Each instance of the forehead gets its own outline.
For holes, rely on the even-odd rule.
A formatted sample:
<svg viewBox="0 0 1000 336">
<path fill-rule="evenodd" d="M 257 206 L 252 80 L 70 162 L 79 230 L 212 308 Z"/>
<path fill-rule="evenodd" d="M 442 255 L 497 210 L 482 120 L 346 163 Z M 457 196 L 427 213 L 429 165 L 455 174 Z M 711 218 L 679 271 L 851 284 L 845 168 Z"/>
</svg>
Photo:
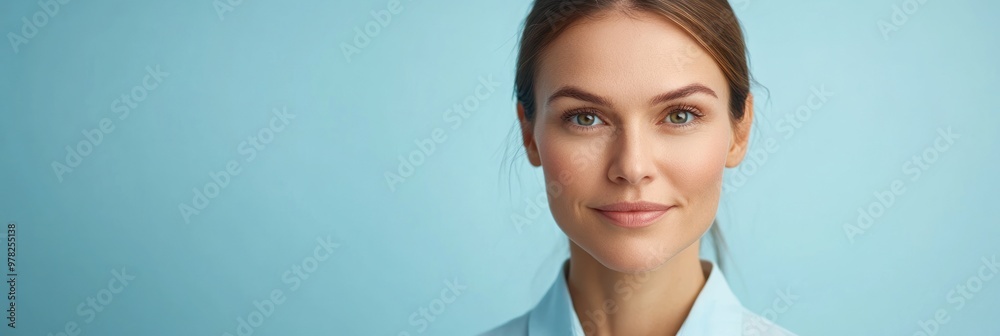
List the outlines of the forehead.
<svg viewBox="0 0 1000 336">
<path fill-rule="evenodd" d="M 540 57 L 536 85 L 536 98 L 542 105 L 549 95 L 562 86 L 573 85 L 606 97 L 615 105 L 638 101 L 645 101 L 658 94 L 694 83 L 700 83 L 719 93 L 721 98 L 728 93 L 724 75 L 712 57 L 681 27 L 661 15 L 643 12 L 624 13 L 617 10 L 603 12 L 598 16 L 585 18 L 573 23 L 548 45 Z"/>
</svg>

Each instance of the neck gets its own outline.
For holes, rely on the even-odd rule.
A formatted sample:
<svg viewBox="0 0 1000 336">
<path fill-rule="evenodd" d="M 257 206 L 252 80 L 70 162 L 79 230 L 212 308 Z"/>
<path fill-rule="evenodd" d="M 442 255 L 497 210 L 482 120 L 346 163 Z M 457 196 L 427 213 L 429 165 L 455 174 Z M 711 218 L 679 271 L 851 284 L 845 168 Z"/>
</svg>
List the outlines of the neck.
<svg viewBox="0 0 1000 336">
<path fill-rule="evenodd" d="M 697 241 L 654 270 L 635 274 L 622 273 L 607 268 L 571 241 L 570 246 L 570 263 L 567 281 L 574 308 L 587 335 L 673 335 L 678 332 L 706 280 L 698 255 L 699 245 Z"/>
</svg>

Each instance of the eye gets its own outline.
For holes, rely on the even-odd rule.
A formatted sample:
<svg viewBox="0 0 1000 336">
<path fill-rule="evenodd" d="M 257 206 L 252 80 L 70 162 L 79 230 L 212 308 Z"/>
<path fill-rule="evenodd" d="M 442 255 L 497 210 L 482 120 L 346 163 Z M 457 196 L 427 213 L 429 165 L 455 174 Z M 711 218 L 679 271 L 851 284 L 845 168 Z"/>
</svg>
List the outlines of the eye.
<svg viewBox="0 0 1000 336">
<path fill-rule="evenodd" d="M 691 106 L 678 106 L 673 108 L 671 112 L 665 117 L 665 121 L 673 127 L 684 128 L 693 126 L 700 121 L 703 116 L 697 109 Z"/>
<path fill-rule="evenodd" d="M 667 120 L 671 123 L 676 124 L 686 124 L 693 120 L 695 116 L 692 112 L 683 110 L 681 110 L 672 112 L 667 116 Z"/>
<path fill-rule="evenodd" d="M 589 112 L 572 112 L 563 118 L 570 122 L 575 126 L 586 127 L 591 127 L 597 125 L 603 124 L 603 122 L 595 113 Z"/>
</svg>

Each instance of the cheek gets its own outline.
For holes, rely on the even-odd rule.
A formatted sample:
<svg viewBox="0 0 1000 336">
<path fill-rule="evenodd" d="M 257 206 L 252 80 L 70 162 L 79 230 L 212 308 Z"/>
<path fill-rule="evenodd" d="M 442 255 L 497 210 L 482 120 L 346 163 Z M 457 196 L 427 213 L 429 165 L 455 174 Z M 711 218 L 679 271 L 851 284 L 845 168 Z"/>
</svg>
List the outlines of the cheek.
<svg viewBox="0 0 1000 336">
<path fill-rule="evenodd" d="M 670 147 L 662 152 L 665 156 L 660 159 L 668 165 L 664 169 L 671 185 L 675 187 L 683 199 L 689 206 L 699 209 L 709 210 L 717 205 L 722 186 L 723 172 L 730 143 L 730 134 L 728 129 L 719 128 L 674 142 Z M 713 217 L 715 211 L 708 211 Z"/>
<path fill-rule="evenodd" d="M 549 207 L 558 224 L 565 229 L 573 229 L 565 227 L 566 223 L 579 223 L 578 219 L 582 216 L 580 204 L 584 204 L 585 200 L 601 193 L 601 189 L 606 187 L 606 171 L 602 170 L 606 143 L 606 139 L 599 139 L 580 137 L 568 137 L 560 135 L 557 130 L 543 130 L 536 139 L 544 173 L 549 198 Z"/>
<path fill-rule="evenodd" d="M 598 172 L 600 165 L 596 164 L 601 147 L 592 142 L 582 141 L 558 137 L 544 136 L 537 139 L 539 153 L 546 182 L 550 189 L 550 197 L 556 196 L 551 200 L 561 204 L 579 194 L 581 188 L 585 188 L 584 184 L 589 181 L 598 181 L 594 178 Z M 553 189 L 562 191 L 553 195 Z"/>
<path fill-rule="evenodd" d="M 686 202 L 693 206 L 717 200 L 722 188 L 723 169 L 725 165 L 730 142 L 731 133 L 727 125 L 712 125 L 700 133 L 681 136 L 668 136 L 660 140 L 652 149 L 659 171 L 658 178 L 667 180 L 667 184 Z M 560 205 L 567 205 L 577 199 L 592 192 L 598 192 L 607 178 L 604 163 L 605 147 L 609 146 L 608 139 L 580 138 L 564 137 L 546 132 L 536 138 L 543 169 L 550 195 L 554 210 Z"/>
</svg>

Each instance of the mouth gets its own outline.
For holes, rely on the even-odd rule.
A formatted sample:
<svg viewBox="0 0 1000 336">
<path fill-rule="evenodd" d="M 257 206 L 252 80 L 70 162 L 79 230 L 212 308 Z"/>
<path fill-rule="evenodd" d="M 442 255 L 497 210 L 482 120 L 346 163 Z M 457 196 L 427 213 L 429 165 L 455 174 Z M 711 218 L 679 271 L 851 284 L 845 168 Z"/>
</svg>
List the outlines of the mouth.
<svg viewBox="0 0 1000 336">
<path fill-rule="evenodd" d="M 657 203 L 645 202 L 620 202 L 592 208 L 610 221 L 614 225 L 625 228 L 638 228 L 650 226 L 657 220 L 674 207 Z"/>
</svg>

